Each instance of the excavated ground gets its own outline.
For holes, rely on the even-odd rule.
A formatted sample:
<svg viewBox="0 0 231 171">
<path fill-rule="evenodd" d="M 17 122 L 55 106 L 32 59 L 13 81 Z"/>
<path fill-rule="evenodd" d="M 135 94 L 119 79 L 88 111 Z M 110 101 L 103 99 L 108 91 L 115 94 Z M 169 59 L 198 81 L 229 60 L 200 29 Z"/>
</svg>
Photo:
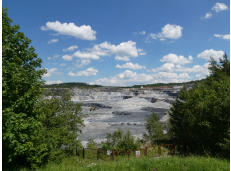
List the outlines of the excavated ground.
<svg viewBox="0 0 231 171">
<path fill-rule="evenodd" d="M 145 129 L 146 119 L 153 111 L 160 115 L 160 121 L 165 122 L 169 117 L 167 111 L 171 108 L 171 104 L 177 96 L 181 87 L 175 87 L 171 89 L 147 90 L 119 90 L 94 90 L 78 89 L 74 90 L 75 96 L 72 97 L 72 101 L 76 103 L 82 103 L 82 110 L 85 127 L 82 131 L 82 134 L 78 137 L 82 142 L 83 145 L 86 145 L 88 139 L 91 138 L 99 143 L 105 140 L 107 133 L 112 133 L 117 130 L 120 129 L 124 131 L 130 130 L 133 136 L 141 138 L 143 133 L 147 133 L 147 130 Z M 96 110 L 89 111 L 91 107 L 98 108 Z"/>
</svg>

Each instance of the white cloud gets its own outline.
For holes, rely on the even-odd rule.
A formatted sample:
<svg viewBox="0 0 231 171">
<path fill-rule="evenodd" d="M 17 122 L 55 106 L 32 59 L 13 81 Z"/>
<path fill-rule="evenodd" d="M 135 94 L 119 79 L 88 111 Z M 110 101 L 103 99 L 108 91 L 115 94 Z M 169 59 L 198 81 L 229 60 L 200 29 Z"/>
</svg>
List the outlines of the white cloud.
<svg viewBox="0 0 231 171">
<path fill-rule="evenodd" d="M 64 59 L 66 61 L 71 61 L 73 57 L 74 56 L 66 55 L 65 55 L 61 58 Z"/>
<path fill-rule="evenodd" d="M 139 53 L 140 55 L 144 55 L 147 53 L 143 52 L 143 49 L 137 49 L 136 46 L 136 42 L 130 41 L 126 42 L 123 42 L 118 45 L 113 45 L 108 42 L 104 42 L 100 44 L 96 45 L 95 45 L 91 48 L 85 49 L 88 51 L 84 52 L 78 51 L 73 54 L 72 56 L 77 57 L 83 59 L 91 59 L 96 60 L 100 59 L 100 56 L 107 56 L 116 55 L 115 58 L 116 60 L 129 61 L 131 57 L 138 57 Z"/>
<path fill-rule="evenodd" d="M 81 60 L 76 60 L 76 62 L 75 66 L 78 68 L 82 68 L 82 67 L 91 63 L 91 60 L 87 59 L 82 59 L 84 60 L 79 61 Z"/>
<path fill-rule="evenodd" d="M 174 70 L 174 71 L 179 72 L 194 73 L 200 73 L 200 75 L 207 76 L 205 75 L 209 75 L 209 69 L 208 71 L 209 63 L 205 63 L 203 66 L 197 65 L 193 66 L 192 68 L 182 67 L 181 65 L 177 65 L 175 69 Z"/>
<path fill-rule="evenodd" d="M 97 55 L 93 53 L 87 52 L 82 52 L 78 51 L 74 53 L 73 56 L 76 57 L 83 59 L 90 59 L 97 60 L 101 58 Z"/>
<path fill-rule="evenodd" d="M 116 55 L 115 60 L 126 61 L 130 61 L 130 58 L 126 57 L 123 57 L 117 56 Z"/>
<path fill-rule="evenodd" d="M 53 59 L 55 59 L 59 57 L 59 55 L 55 54 L 53 57 Z"/>
<path fill-rule="evenodd" d="M 44 83 L 48 85 L 51 84 L 57 84 L 64 83 L 62 81 L 58 80 L 56 81 L 47 81 Z"/>
<path fill-rule="evenodd" d="M 150 38 L 154 39 L 158 39 L 157 38 L 161 41 L 165 41 L 167 39 L 177 39 L 181 37 L 182 35 L 182 31 L 183 27 L 179 26 L 180 25 L 167 24 L 163 27 L 162 28 L 162 32 L 157 34 L 151 33 L 146 38 L 145 42 L 147 43 L 151 43 Z M 173 43 L 172 41 L 171 43 Z"/>
<path fill-rule="evenodd" d="M 144 35 L 145 33 L 145 31 L 143 31 L 138 34 Z"/>
<path fill-rule="evenodd" d="M 45 77 L 49 77 L 53 74 L 60 75 L 64 74 L 61 72 L 55 72 L 59 70 L 56 68 L 51 68 L 53 69 L 44 68 L 47 70 L 47 74 L 42 75 Z"/>
<path fill-rule="evenodd" d="M 60 66 L 65 66 L 67 64 L 65 63 L 61 63 Z"/>
<path fill-rule="evenodd" d="M 206 13 L 205 17 L 201 17 L 201 19 L 205 18 L 206 19 L 211 18 L 212 14 L 213 13 Z"/>
<path fill-rule="evenodd" d="M 146 55 L 146 53 L 144 52 L 140 53 L 138 54 L 140 55 Z"/>
<path fill-rule="evenodd" d="M 212 49 L 208 50 L 206 50 L 201 53 L 197 55 L 197 58 L 202 58 L 208 60 L 210 60 L 210 57 L 212 57 L 215 59 L 213 60 L 219 61 L 219 58 L 222 58 L 224 53 L 223 51 L 216 51 Z"/>
<path fill-rule="evenodd" d="M 53 65 L 57 65 L 59 63 L 52 63 Z"/>
<path fill-rule="evenodd" d="M 183 65 L 187 63 L 192 63 L 193 57 L 190 55 L 188 58 L 188 59 L 183 56 L 178 56 L 175 54 L 171 54 L 171 53 L 165 56 L 161 59 L 159 60 L 162 62 L 167 62 L 177 64 Z"/>
<path fill-rule="evenodd" d="M 162 35 L 166 38 L 177 39 L 181 37 L 182 31 L 181 31 L 183 28 L 177 25 L 172 25 L 169 24 L 165 25 L 162 29 Z"/>
<path fill-rule="evenodd" d="M 65 70 L 74 70 L 74 67 L 69 67 Z"/>
<path fill-rule="evenodd" d="M 165 72 L 174 72 L 174 67 L 176 66 L 172 63 L 166 63 L 160 67 L 157 68 L 158 71 L 161 70 Z"/>
<path fill-rule="evenodd" d="M 48 41 L 48 44 L 58 42 L 58 39 L 50 39 L 52 40 Z"/>
<path fill-rule="evenodd" d="M 90 68 L 89 68 L 86 70 L 77 72 L 77 74 L 74 74 L 71 70 L 68 74 L 68 75 L 73 76 L 89 76 L 96 75 L 98 71 L 99 70 L 97 70 L 92 67 Z"/>
<path fill-rule="evenodd" d="M 146 67 L 144 66 L 139 65 L 138 63 L 134 64 L 130 62 L 127 63 L 122 65 L 117 64 L 115 67 L 120 68 L 136 69 L 146 69 Z"/>
<path fill-rule="evenodd" d="M 223 3 L 216 3 L 212 9 L 213 10 L 215 10 L 217 12 L 224 10 L 227 10 L 229 8 Z"/>
<path fill-rule="evenodd" d="M 214 34 L 215 37 L 218 37 L 222 39 L 222 38 L 228 40 L 229 42 L 230 38 L 230 34 L 223 35 L 221 34 Z"/>
<path fill-rule="evenodd" d="M 187 81 L 192 77 L 189 77 L 187 73 L 183 73 L 178 75 L 176 73 L 172 73 L 160 72 L 156 74 L 148 74 L 150 75 L 142 74 L 138 74 L 135 72 L 131 72 L 133 71 L 126 70 L 126 71 L 115 76 L 108 78 L 99 79 L 95 81 L 90 83 L 91 84 L 95 84 L 109 86 L 124 86 L 138 84 L 145 84 L 150 83 L 148 84 L 162 82 L 162 83 L 179 82 L 183 82 Z"/>
<path fill-rule="evenodd" d="M 51 60 L 51 57 L 48 57 L 48 60 Z"/>
<path fill-rule="evenodd" d="M 159 67 L 155 69 L 148 70 L 148 72 L 157 72 L 162 71 L 170 73 L 176 72 L 191 73 L 198 73 L 203 76 L 209 75 L 209 71 L 208 69 L 209 63 L 205 63 L 203 66 L 197 65 L 196 65 L 191 68 L 186 67 L 179 65 L 175 65 L 172 63 L 165 63 L 165 64 L 160 67 Z"/>
<path fill-rule="evenodd" d="M 136 51 L 138 51 L 136 47 L 136 42 L 130 41 L 126 42 L 123 42 L 116 46 L 117 45 L 111 45 L 110 43 L 106 42 L 100 44 L 99 46 L 103 49 L 111 50 L 110 51 L 111 54 L 115 54 L 116 56 L 116 60 L 118 60 L 122 59 L 122 60 L 132 57 L 136 57 L 138 56 L 138 52 Z"/>
<path fill-rule="evenodd" d="M 96 31 L 92 30 L 90 25 L 83 25 L 79 27 L 77 26 L 73 23 L 68 23 L 70 24 L 64 23 L 62 24 L 58 21 L 54 21 L 56 22 L 48 22 L 47 21 L 46 26 L 42 26 L 41 29 L 45 31 L 46 30 L 53 30 L 59 33 L 60 34 L 64 35 L 73 36 L 79 39 L 88 40 L 96 40 L 96 35 L 95 37 Z"/>
<path fill-rule="evenodd" d="M 68 47 L 67 49 L 63 49 L 64 52 L 69 51 L 73 51 L 75 49 L 79 47 L 75 45 L 72 46 Z"/>
</svg>

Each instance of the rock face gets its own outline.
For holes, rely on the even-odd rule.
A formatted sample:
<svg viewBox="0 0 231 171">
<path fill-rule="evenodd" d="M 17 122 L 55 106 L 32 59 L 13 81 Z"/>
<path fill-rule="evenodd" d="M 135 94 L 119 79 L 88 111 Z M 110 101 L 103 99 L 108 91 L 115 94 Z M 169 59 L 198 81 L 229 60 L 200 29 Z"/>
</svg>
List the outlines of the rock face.
<svg viewBox="0 0 231 171">
<path fill-rule="evenodd" d="M 133 89 L 109 88 L 81 89 L 75 88 L 71 90 L 74 95 L 71 100 L 75 103 L 81 103 L 85 127 L 82 131 L 83 132 L 78 138 L 83 141 L 83 145 L 86 145 L 87 139 L 91 138 L 95 140 L 105 140 L 107 133 L 112 133 L 118 129 L 125 131 L 130 130 L 133 135 L 141 135 L 148 132 L 145 128 L 146 122 L 146 118 L 150 116 L 154 110 L 160 117 L 160 121 L 164 122 L 169 119 L 168 110 L 170 109 L 182 86 L 167 88 Z M 65 89 L 59 89 L 57 95 L 60 96 Z M 98 109 L 89 111 L 93 107 Z"/>
</svg>

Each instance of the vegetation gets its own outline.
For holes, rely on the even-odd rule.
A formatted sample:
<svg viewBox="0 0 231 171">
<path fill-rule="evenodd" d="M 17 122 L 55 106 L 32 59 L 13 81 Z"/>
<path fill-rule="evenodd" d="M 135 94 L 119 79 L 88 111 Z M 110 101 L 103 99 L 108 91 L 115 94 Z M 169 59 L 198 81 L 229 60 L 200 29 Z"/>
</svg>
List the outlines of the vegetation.
<svg viewBox="0 0 231 171">
<path fill-rule="evenodd" d="M 94 171 L 118 171 L 116 170 L 125 171 L 130 171 L 134 170 L 145 171 L 160 171 L 181 171 L 183 170 L 202 171 L 204 170 L 209 171 L 217 170 L 224 171 L 230 170 L 230 162 L 226 160 L 208 157 L 196 157 L 192 156 L 190 157 L 160 157 L 162 158 L 144 157 L 139 158 L 131 157 L 125 157 L 118 161 L 106 161 L 91 159 L 84 160 L 80 157 L 74 157 L 66 158 L 59 164 L 51 162 L 46 166 L 39 169 L 36 171 Z M 22 169 L 18 171 L 29 171 L 26 169 Z"/>
<path fill-rule="evenodd" d="M 230 71 L 230 63 L 227 58 L 226 53 L 221 60 L 220 58 L 220 65 L 211 57 L 211 67 L 208 69 L 211 71 L 211 75 L 207 77 L 203 84 L 195 85 L 192 90 L 187 91 L 186 87 L 183 88 L 178 96 L 175 103 L 171 109 L 172 112 L 170 114 L 171 117 L 170 122 L 172 127 L 171 129 L 174 135 L 178 137 L 182 142 L 188 142 L 188 150 L 193 153 L 200 154 L 206 153 L 215 156 L 225 157 L 229 158 L 230 151 L 229 149 L 230 143 L 229 139 L 230 135 Z"/>
<path fill-rule="evenodd" d="M 24 33 L 17 31 L 21 28 L 17 25 L 11 25 L 12 21 L 8 16 L 7 9 L 2 9 L 2 100 L 2 151 L 2 155 L 3 169 L 10 166 L 22 163 L 27 165 L 34 163 L 34 156 L 40 153 L 41 155 L 44 151 L 42 145 L 34 146 L 34 141 L 33 137 L 36 137 L 37 131 L 42 125 L 40 121 L 41 117 L 39 114 L 40 109 L 37 103 L 38 99 L 41 98 L 42 92 L 41 85 L 45 84 L 41 77 L 46 71 L 41 68 L 42 59 L 38 58 L 34 48 L 29 46 L 31 40 L 24 36 Z"/>
<path fill-rule="evenodd" d="M 140 140 L 138 139 L 135 141 L 134 137 L 131 134 L 130 130 L 127 131 L 127 133 L 123 133 L 123 131 L 119 129 L 118 130 L 111 134 L 112 133 L 107 133 L 107 137 L 106 135 L 107 140 L 102 146 L 103 149 L 112 150 L 124 150 L 139 149 L 140 147 Z"/>
<path fill-rule="evenodd" d="M 44 85 L 44 80 L 41 79 L 46 72 L 45 68 L 40 70 L 42 61 L 39 57 L 38 59 L 34 48 L 29 46 L 31 40 L 24 36 L 24 33 L 17 31 L 21 28 L 17 25 L 11 25 L 12 21 L 8 16 L 7 8 L 2 10 L 2 99 L 3 97 L 2 106 L 2 157 L 3 170 L 12 170 L 21 167 L 37 168 L 43 164 L 54 160 L 58 161 L 62 157 L 73 154 L 73 148 L 80 145 L 79 141 L 76 140 L 82 126 L 83 126 L 83 122 L 81 118 L 81 109 L 80 104 L 72 104 L 70 92 L 64 92 L 61 98 L 53 97 L 49 100 L 43 97 L 44 92 L 41 86 Z"/>
<path fill-rule="evenodd" d="M 158 121 L 160 120 L 160 116 L 154 112 L 146 119 L 147 123 L 146 126 L 145 126 L 148 132 L 148 134 L 145 134 L 143 135 L 145 140 L 148 141 L 146 140 L 151 140 L 153 145 L 158 143 L 158 141 L 165 139 L 169 139 L 169 138 L 168 134 L 164 134 L 164 130 L 167 129 L 166 124 L 165 126 L 162 122 Z"/>
<path fill-rule="evenodd" d="M 54 84 L 48 85 L 44 85 L 41 87 L 46 88 L 72 88 L 76 87 L 81 88 L 98 88 L 103 86 L 99 85 L 90 85 L 86 83 L 73 82 L 69 82 L 67 83 Z"/>
<path fill-rule="evenodd" d="M 152 84 L 140 85 L 135 85 L 130 87 L 133 88 L 139 88 L 143 87 L 144 88 L 159 87 L 167 87 L 165 86 L 170 87 L 182 85 L 192 84 L 201 83 L 206 79 L 202 79 L 200 80 L 196 80 L 187 82 L 179 83 L 156 83 Z"/>
</svg>

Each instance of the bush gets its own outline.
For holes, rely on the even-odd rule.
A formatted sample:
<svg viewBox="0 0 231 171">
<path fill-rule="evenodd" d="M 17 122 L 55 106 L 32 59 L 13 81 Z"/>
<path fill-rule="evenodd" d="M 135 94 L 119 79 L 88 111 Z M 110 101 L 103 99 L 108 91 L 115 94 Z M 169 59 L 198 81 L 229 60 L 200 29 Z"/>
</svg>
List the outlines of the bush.
<svg viewBox="0 0 231 171">
<path fill-rule="evenodd" d="M 103 149 L 116 150 L 124 150 L 139 149 L 140 147 L 140 141 L 139 139 L 135 140 L 133 136 L 132 136 L 130 131 L 128 130 L 126 134 L 124 134 L 122 130 L 118 129 L 118 130 L 111 134 L 112 133 L 107 133 L 107 141 L 101 145 Z"/>
</svg>

